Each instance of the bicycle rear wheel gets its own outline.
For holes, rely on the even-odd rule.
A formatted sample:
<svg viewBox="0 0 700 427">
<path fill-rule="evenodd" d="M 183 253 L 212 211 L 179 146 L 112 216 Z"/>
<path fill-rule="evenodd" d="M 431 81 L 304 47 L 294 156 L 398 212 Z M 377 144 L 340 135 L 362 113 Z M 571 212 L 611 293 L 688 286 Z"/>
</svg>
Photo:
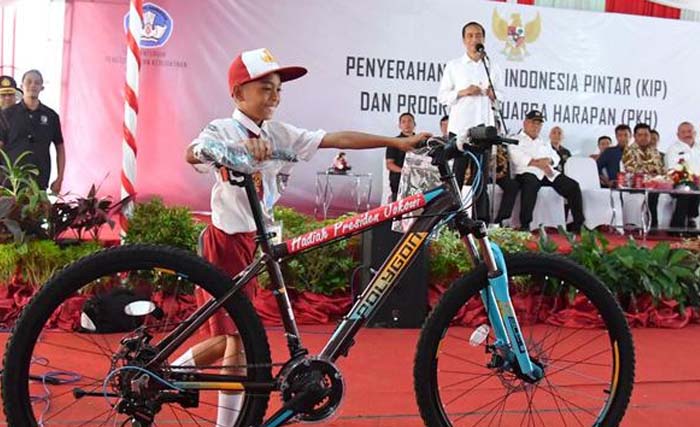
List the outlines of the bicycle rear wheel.
<svg viewBox="0 0 700 427">
<path fill-rule="evenodd" d="M 209 338 L 202 328 L 191 335 L 185 343 L 172 354 L 169 362 L 149 370 L 148 375 L 132 366 L 144 367 L 152 348 L 196 308 L 192 294 L 196 286 L 212 298 L 221 297 L 232 282 L 226 274 L 195 255 L 178 249 L 149 245 L 134 245 L 105 250 L 80 260 L 55 275 L 39 290 L 18 319 L 5 351 L 2 396 L 8 424 L 13 426 L 90 425 L 111 426 L 152 424 L 134 421 L 133 410 L 154 412 L 153 425 L 216 425 L 218 390 L 181 392 L 172 387 L 177 369 L 169 364 L 188 349 Z M 240 337 L 245 366 L 228 367 L 243 373 L 247 381 L 264 382 L 271 380 L 270 351 L 264 329 L 250 302 L 242 293 L 237 293 L 221 308 L 233 321 Z M 106 293 L 135 295 L 142 301 L 151 301 L 154 312 L 133 316 L 130 327 L 114 333 L 99 333 L 104 318 L 86 308 L 93 295 Z M 270 392 L 240 393 L 242 403 L 235 426 L 246 427 L 260 423 L 267 407 Z M 219 373 L 223 363 L 215 357 L 213 363 L 186 370 L 193 373 Z M 136 337 L 138 359 L 119 353 L 127 347 L 122 339 Z M 127 399 L 128 389 L 139 386 L 138 393 Z M 216 340 L 217 352 L 226 346 Z M 150 341 L 145 339 L 144 332 L 152 336 Z"/>
<path fill-rule="evenodd" d="M 557 256 L 533 253 L 505 256 L 513 303 L 531 359 L 544 369 L 544 378 L 534 383 L 527 382 L 518 372 L 517 368 L 504 363 L 492 349 L 494 334 L 490 332 L 485 342 L 475 346 L 470 345 L 470 336 L 477 327 L 488 322 L 479 291 L 488 285 L 486 270 L 483 265 L 451 285 L 424 325 L 417 349 L 414 371 L 416 397 L 424 422 L 430 426 L 617 426 L 624 414 L 630 398 L 634 377 L 634 352 L 632 338 L 623 314 L 612 295 L 597 278 L 570 260 Z"/>
</svg>

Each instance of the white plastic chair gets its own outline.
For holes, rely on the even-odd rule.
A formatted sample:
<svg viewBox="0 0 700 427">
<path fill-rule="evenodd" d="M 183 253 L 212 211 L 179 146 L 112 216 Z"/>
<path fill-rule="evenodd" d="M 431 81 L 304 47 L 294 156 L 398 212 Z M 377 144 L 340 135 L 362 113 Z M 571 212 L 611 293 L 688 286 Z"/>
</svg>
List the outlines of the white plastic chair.
<svg viewBox="0 0 700 427">
<path fill-rule="evenodd" d="M 565 175 L 578 182 L 581 189 L 583 202 L 583 211 L 585 218 L 584 226 L 591 229 L 603 225 L 609 225 L 620 228 L 623 224 L 623 219 L 621 202 L 617 194 L 608 189 L 602 188 L 600 184 L 597 166 L 595 160 L 589 157 L 570 157 L 565 164 Z"/>
</svg>

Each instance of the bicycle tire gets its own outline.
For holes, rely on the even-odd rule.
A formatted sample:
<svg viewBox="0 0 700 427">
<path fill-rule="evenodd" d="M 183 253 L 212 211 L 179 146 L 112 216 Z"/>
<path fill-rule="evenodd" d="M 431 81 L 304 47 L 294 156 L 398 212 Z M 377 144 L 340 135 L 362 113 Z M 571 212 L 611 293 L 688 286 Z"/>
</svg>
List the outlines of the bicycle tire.
<svg viewBox="0 0 700 427">
<path fill-rule="evenodd" d="M 529 416 L 507 407 L 508 399 L 513 399 L 517 391 L 523 392 L 532 407 L 538 389 L 534 386 L 514 383 L 501 372 L 500 383 L 506 391 L 503 401 L 487 401 L 490 406 L 475 407 L 473 411 L 455 411 L 449 416 L 448 397 L 452 383 L 439 384 L 438 375 L 447 375 L 437 367 L 442 356 L 448 360 L 458 356 L 449 353 L 445 355 L 439 347 L 446 341 L 452 342 L 461 337 L 451 334 L 448 330 L 461 309 L 473 298 L 479 299 L 479 291 L 488 285 L 486 266 L 480 265 L 469 274 L 455 281 L 445 293 L 424 324 L 417 347 L 414 368 L 414 384 L 417 403 L 424 423 L 432 427 L 472 425 L 480 425 L 483 420 L 490 419 L 489 425 L 545 425 L 576 425 L 617 426 L 623 417 L 630 399 L 634 381 L 634 368 L 635 358 L 632 337 L 622 311 L 613 296 L 600 280 L 576 263 L 560 256 L 537 253 L 525 253 L 505 256 L 509 277 L 536 277 L 556 278 L 564 280 L 587 298 L 598 311 L 607 330 L 601 333 L 609 336 L 611 350 L 616 342 L 620 361 L 615 363 L 614 350 L 610 380 L 613 388 L 598 415 L 598 419 L 591 424 L 583 423 L 576 414 L 588 415 L 573 404 L 567 404 L 572 394 L 558 401 L 554 393 L 565 389 L 571 394 L 574 386 L 554 387 L 550 381 L 540 383 L 542 389 L 550 387 L 549 391 L 543 391 L 538 396 L 544 396 L 556 403 L 556 408 L 548 413 L 544 409 L 529 409 Z M 457 361 L 457 365 L 467 365 L 472 371 L 479 363 L 473 359 Z M 488 384 L 489 379 L 463 380 L 471 385 L 480 382 Z M 531 344 L 536 345 L 532 334 L 527 344 L 532 356 Z M 559 410 L 559 414 L 545 423 L 544 418 Z M 544 335 L 540 347 L 545 354 L 544 340 L 553 335 Z M 482 395 L 472 394 L 470 398 L 485 400 Z M 576 422 L 566 423 L 565 417 L 575 417 Z M 542 329 L 535 320 L 531 330 Z M 582 359 L 584 364 L 594 365 L 593 360 Z M 493 387 L 484 394 L 495 395 Z M 460 399 L 449 396 L 451 404 Z M 570 365 L 571 370 L 578 369 L 579 364 Z M 555 375 L 566 370 L 551 370 Z M 564 338 L 573 341 L 573 333 Z M 595 368 L 607 371 L 607 367 Z M 469 393 L 463 393 L 462 400 Z M 581 335 L 592 334 L 584 331 Z M 455 348 L 468 348 L 460 345 Z M 468 387 L 461 383 L 459 387 Z"/>
<path fill-rule="evenodd" d="M 5 370 L 2 379 L 2 393 L 4 410 L 8 424 L 15 426 L 36 426 L 38 418 L 32 408 L 29 386 L 29 373 L 30 361 L 38 339 L 51 315 L 59 308 L 64 301 L 83 287 L 97 279 L 115 272 L 157 268 L 173 271 L 190 279 L 213 297 L 221 297 L 232 280 L 223 271 L 190 252 L 170 247 L 154 245 L 128 245 L 101 251 L 77 261 L 54 275 L 37 293 L 23 310 L 14 328 L 6 346 L 4 361 Z M 269 345 L 263 326 L 252 305 L 243 293 L 237 293 L 222 307 L 234 321 L 243 344 L 248 364 L 248 376 L 251 381 L 270 381 L 272 377 Z M 236 426 L 259 425 L 268 405 L 269 392 L 246 396 Z"/>
</svg>

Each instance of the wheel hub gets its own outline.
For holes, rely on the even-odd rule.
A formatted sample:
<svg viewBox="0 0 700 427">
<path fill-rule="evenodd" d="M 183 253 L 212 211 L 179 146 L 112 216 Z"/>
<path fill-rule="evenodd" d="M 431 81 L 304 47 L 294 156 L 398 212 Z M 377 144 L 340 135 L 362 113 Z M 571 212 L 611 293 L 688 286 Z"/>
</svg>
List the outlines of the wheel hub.
<svg viewBox="0 0 700 427">
<path fill-rule="evenodd" d="M 534 379 L 522 372 L 515 356 L 510 349 L 498 348 L 492 345 L 487 346 L 487 353 L 491 353 L 491 360 L 486 364 L 487 368 L 494 370 L 504 386 L 511 391 L 522 391 L 537 384 L 544 376 L 545 368 L 547 364 L 547 357 L 542 351 L 541 346 L 535 343 L 528 343 L 528 349 L 530 352 L 530 362 L 542 370 L 542 375 L 539 379 Z"/>
<path fill-rule="evenodd" d="M 112 359 L 110 385 L 112 390 L 120 399 L 116 406 L 118 412 L 130 416 L 134 425 L 151 425 L 156 415 L 161 409 L 163 403 L 178 403 L 184 408 L 198 407 L 199 401 L 199 395 L 197 391 L 181 391 L 171 388 L 155 379 L 154 375 L 161 377 L 168 377 L 162 372 L 146 368 L 158 350 L 150 344 L 151 337 L 143 328 L 133 334 L 122 339 L 120 349 L 114 355 Z"/>
</svg>

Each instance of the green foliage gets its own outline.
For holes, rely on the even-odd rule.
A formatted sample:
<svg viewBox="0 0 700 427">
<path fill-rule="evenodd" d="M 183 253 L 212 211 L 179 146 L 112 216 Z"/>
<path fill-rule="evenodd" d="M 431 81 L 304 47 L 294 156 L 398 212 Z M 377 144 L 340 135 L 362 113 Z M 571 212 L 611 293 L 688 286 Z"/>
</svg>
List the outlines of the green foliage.
<svg viewBox="0 0 700 427">
<path fill-rule="evenodd" d="M 438 283 L 443 282 L 450 282 L 455 278 L 469 271 L 472 267 L 472 263 L 471 258 L 464 243 L 457 232 L 446 228 L 440 231 L 439 237 L 430 243 L 429 250 L 429 270 L 430 280 Z"/>
<path fill-rule="evenodd" d="M 84 233 L 89 233 L 94 240 L 98 240 L 100 228 L 105 224 L 114 225 L 110 217 L 129 197 L 115 204 L 110 197 L 102 198 L 97 196 L 98 189 L 93 185 L 86 197 L 74 196 L 68 199 L 62 197 L 56 203 L 51 204 L 45 191 L 39 188 L 35 180 L 39 173 L 36 166 L 23 162 L 30 152 L 24 152 L 12 163 L 4 151 L 0 150 L 1 157 L 0 174 L 6 177 L 4 185 L 0 187 L 0 242 L 14 241 L 19 244 L 35 239 L 47 239 L 58 240 L 62 233 L 70 229 L 76 230 L 78 239 L 82 239 Z"/>
<path fill-rule="evenodd" d="M 73 262 L 89 254 L 100 250 L 101 246 L 97 242 L 92 242 L 71 246 L 62 249 L 52 240 L 36 240 L 23 243 L 14 243 L 0 244 L 0 283 L 8 283 L 17 275 L 23 278 L 27 283 L 37 286 L 46 282 L 56 271 Z"/>
<path fill-rule="evenodd" d="M 139 243 L 144 243 L 168 245 L 196 252 L 199 233 L 207 226 L 193 219 L 190 210 L 186 207 L 166 207 L 161 198 L 155 197 L 148 202 L 136 204 L 133 214 L 129 221 L 128 228 L 124 242 L 128 244 Z M 140 272 L 137 278 L 150 282 L 154 288 L 169 292 L 175 289 L 182 290 L 182 283 L 178 282 L 178 276 L 170 274 L 162 274 L 156 271 Z"/>
<path fill-rule="evenodd" d="M 190 210 L 185 207 L 166 207 L 161 198 L 155 197 L 148 202 L 136 204 L 133 215 L 129 220 L 128 230 L 125 239 L 126 243 L 143 243 L 162 244 L 187 249 L 191 251 L 196 251 L 198 237 L 205 225 L 197 222 L 192 218 Z"/>
<path fill-rule="evenodd" d="M 51 209 L 51 205 L 45 192 L 39 188 L 35 180 L 39 173 L 38 169 L 33 165 L 25 163 L 24 159 L 31 153 L 23 152 L 13 163 L 4 151 L 0 149 L 0 175 L 5 177 L 4 185 L 0 187 L 0 241 L 8 241 L 12 240 L 17 243 L 23 243 L 27 237 L 46 238 L 47 218 Z"/>
<path fill-rule="evenodd" d="M 529 246 L 533 241 L 533 237 L 531 233 L 527 232 L 519 231 L 509 228 L 494 228 L 488 232 L 488 236 L 493 242 L 497 243 L 504 253 L 512 253 L 523 252 L 529 250 Z"/>
<path fill-rule="evenodd" d="M 0 189 L 0 195 L 19 199 L 23 193 L 39 174 L 39 171 L 35 165 L 24 162 L 24 159 L 31 154 L 28 150 L 20 154 L 13 163 L 4 150 L 0 149 L 0 155 L 2 158 L 2 163 L 0 163 L 0 170 L 5 178 L 5 183 Z"/>
<path fill-rule="evenodd" d="M 281 206 L 274 207 L 274 217 L 276 221 L 283 223 L 283 239 L 286 239 L 297 236 L 311 230 L 315 226 L 319 226 L 317 221 L 308 216 L 301 214 L 292 208 Z M 308 224 L 313 222 L 313 225 Z"/>
<path fill-rule="evenodd" d="M 665 242 L 658 244 L 651 250 L 639 246 L 631 239 L 626 245 L 618 247 L 610 253 L 612 259 L 610 268 L 606 269 L 607 279 L 606 283 L 615 291 L 623 295 L 639 295 L 648 292 L 656 301 L 663 298 L 676 300 L 683 306 L 689 302 L 697 301 L 697 286 L 698 278 L 695 274 L 696 267 L 692 265 L 692 254 L 684 249 L 671 249 L 669 244 Z"/>
<path fill-rule="evenodd" d="M 452 281 L 457 277 L 466 273 L 473 267 L 471 258 L 464 243 L 456 231 L 449 229 L 442 229 L 438 238 L 430 243 L 429 255 L 430 253 L 429 266 L 430 280 L 443 283 Z M 500 246 L 505 253 L 514 253 L 528 250 L 528 246 L 532 240 L 532 235 L 527 232 L 522 232 L 508 228 L 497 228 L 489 231 L 489 238 Z"/>
<path fill-rule="evenodd" d="M 626 244 L 609 251 L 608 247 L 609 243 L 600 232 L 583 230 L 579 240 L 570 234 L 565 234 L 572 248 L 570 257 L 598 276 L 617 296 L 624 300 L 644 294 L 650 294 L 656 302 L 661 299 L 672 299 L 678 301 L 682 308 L 688 304 L 697 305 L 699 297 L 700 263 L 697 255 L 686 249 L 672 249 L 667 242 L 658 243 L 652 250 L 638 244 L 631 237 Z"/>
<path fill-rule="evenodd" d="M 549 237 L 544 227 L 540 227 L 540 231 L 539 236 L 537 243 L 537 251 L 545 253 L 556 253 L 558 249 L 558 245 L 551 239 Z"/>
<path fill-rule="evenodd" d="M 300 291 L 308 291 L 328 295 L 346 291 L 349 287 L 352 270 L 357 265 L 352 255 L 352 246 L 357 247 L 352 238 L 302 254 L 288 261 L 285 267 L 288 273 L 286 277 L 289 281 L 291 287 Z"/>
<path fill-rule="evenodd" d="M 283 268 L 287 286 L 300 291 L 308 291 L 328 295 L 346 291 L 349 287 L 352 270 L 359 265 L 356 259 L 359 237 L 351 238 L 304 253 L 291 259 L 284 263 Z M 288 239 L 345 219 L 350 216 L 318 221 L 306 215 L 301 214 L 291 208 L 283 207 L 276 207 L 274 211 L 275 220 L 283 222 L 283 239 Z M 259 277 L 259 283 L 264 287 L 269 286 L 269 277 L 264 274 Z"/>
<path fill-rule="evenodd" d="M 569 256 L 583 266 L 591 271 L 597 272 L 600 277 L 609 277 L 608 270 L 611 266 L 608 247 L 610 242 L 599 232 L 583 229 L 580 236 L 580 240 L 576 240 L 576 235 L 560 231 L 564 235 L 571 246 L 571 252 Z"/>
</svg>

